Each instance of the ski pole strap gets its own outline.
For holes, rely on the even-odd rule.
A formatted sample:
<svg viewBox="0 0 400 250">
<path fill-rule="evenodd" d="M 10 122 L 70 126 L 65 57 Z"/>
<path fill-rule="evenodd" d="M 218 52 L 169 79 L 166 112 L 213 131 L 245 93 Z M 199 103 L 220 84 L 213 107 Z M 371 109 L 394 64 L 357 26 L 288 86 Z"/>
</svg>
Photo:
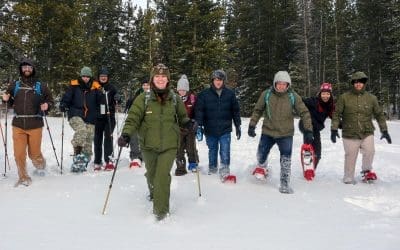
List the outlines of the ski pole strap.
<svg viewBox="0 0 400 250">
<path fill-rule="evenodd" d="M 40 118 L 43 116 L 39 115 L 14 115 L 15 118 Z"/>
</svg>

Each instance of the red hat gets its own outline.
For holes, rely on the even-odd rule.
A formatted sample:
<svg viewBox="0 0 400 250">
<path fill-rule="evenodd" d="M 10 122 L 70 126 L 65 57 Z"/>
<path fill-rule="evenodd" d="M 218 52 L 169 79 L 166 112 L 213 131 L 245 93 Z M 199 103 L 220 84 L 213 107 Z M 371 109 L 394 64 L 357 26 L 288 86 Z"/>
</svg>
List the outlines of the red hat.
<svg viewBox="0 0 400 250">
<path fill-rule="evenodd" d="M 331 83 L 322 83 L 320 87 L 320 92 L 327 92 L 332 93 L 332 87 Z"/>
</svg>

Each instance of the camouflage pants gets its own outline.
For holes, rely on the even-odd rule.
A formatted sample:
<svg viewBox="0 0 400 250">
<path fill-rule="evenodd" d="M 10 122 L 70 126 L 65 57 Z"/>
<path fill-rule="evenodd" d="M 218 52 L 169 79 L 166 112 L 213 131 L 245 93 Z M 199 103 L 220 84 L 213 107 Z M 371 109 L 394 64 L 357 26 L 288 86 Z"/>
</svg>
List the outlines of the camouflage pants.
<svg viewBox="0 0 400 250">
<path fill-rule="evenodd" d="M 92 153 L 92 144 L 94 137 L 94 132 L 95 126 L 91 124 L 85 123 L 81 117 L 75 116 L 70 119 L 69 118 L 69 123 L 72 128 L 75 132 L 71 141 L 72 144 L 74 148 L 79 146 L 82 147 L 82 153 L 84 153 L 90 160 Z"/>
</svg>

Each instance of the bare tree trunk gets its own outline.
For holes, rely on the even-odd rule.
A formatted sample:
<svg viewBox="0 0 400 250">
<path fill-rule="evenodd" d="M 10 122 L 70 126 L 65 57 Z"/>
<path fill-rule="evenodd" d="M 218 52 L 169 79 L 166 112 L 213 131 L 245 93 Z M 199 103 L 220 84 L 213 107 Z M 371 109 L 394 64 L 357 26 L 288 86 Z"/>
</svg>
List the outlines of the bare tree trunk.
<svg viewBox="0 0 400 250">
<path fill-rule="evenodd" d="M 335 34 L 335 64 L 336 78 L 338 90 L 339 95 L 341 93 L 340 82 L 340 70 L 339 65 L 340 67 L 339 58 L 339 46 L 338 27 L 337 13 L 338 1 L 340 0 L 336 0 L 336 5 L 334 18 Z"/>
<path fill-rule="evenodd" d="M 304 41 L 304 45 L 305 53 L 304 51 L 305 63 L 306 76 L 307 92 L 306 90 L 307 96 L 311 96 L 311 86 L 310 77 L 309 58 L 308 39 L 308 21 L 310 4 L 309 0 L 303 0 L 303 31 Z"/>
</svg>

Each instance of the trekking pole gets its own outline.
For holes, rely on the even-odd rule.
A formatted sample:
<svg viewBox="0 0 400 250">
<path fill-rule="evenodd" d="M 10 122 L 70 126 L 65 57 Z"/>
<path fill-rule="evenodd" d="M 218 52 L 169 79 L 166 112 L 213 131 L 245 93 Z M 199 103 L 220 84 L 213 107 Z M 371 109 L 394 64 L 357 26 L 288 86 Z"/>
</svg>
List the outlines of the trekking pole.
<svg viewBox="0 0 400 250">
<path fill-rule="evenodd" d="M 56 152 L 56 151 L 53 141 L 51 133 L 49 127 L 46 114 L 44 111 L 42 111 L 43 115 L 46 125 L 49 135 L 53 149 L 54 154 L 57 162 L 57 164 L 60 168 L 60 166 Z"/>
<path fill-rule="evenodd" d="M 4 136 L 5 142 L 4 141 L 5 155 L 5 163 L 4 174 L 2 175 L 6 176 L 7 169 L 8 155 L 7 145 L 8 137 L 7 139 L 8 132 L 7 134 L 8 116 L 8 102 L 9 101 L 5 102 L 5 132 Z M 9 169 L 10 169 L 10 165 L 8 164 Z"/>
<path fill-rule="evenodd" d="M 3 142 L 5 148 L 6 146 L 6 142 L 4 136 L 2 124 L 0 122 L 0 127 L 2 140 Z M 6 150 L 5 153 L 6 151 L 5 155 L 6 159 L 6 163 L 4 164 L 8 164 L 9 167 L 10 165 L 8 155 Z M 2 116 L 2 112 L 0 110 L 0 117 Z"/>
<path fill-rule="evenodd" d="M 198 187 L 199 197 L 201 197 L 201 193 L 200 180 L 200 176 L 199 172 L 200 172 L 198 165 L 197 168 L 197 172 L 196 170 L 197 179 Z"/>
<path fill-rule="evenodd" d="M 62 124 L 61 139 L 61 166 L 60 165 L 61 172 L 61 176 L 63 173 L 63 152 L 64 142 L 63 144 L 64 140 L 64 116 L 65 112 L 62 112 Z"/>
<path fill-rule="evenodd" d="M 116 161 L 115 168 L 114 168 L 110 184 L 109 183 L 109 188 L 107 193 L 105 202 L 103 207 L 102 214 L 105 215 L 105 211 L 108 203 L 109 197 L 113 183 L 116 172 L 118 165 L 120 157 L 122 151 L 122 147 L 119 147 L 119 150 L 118 155 Z"/>
</svg>

